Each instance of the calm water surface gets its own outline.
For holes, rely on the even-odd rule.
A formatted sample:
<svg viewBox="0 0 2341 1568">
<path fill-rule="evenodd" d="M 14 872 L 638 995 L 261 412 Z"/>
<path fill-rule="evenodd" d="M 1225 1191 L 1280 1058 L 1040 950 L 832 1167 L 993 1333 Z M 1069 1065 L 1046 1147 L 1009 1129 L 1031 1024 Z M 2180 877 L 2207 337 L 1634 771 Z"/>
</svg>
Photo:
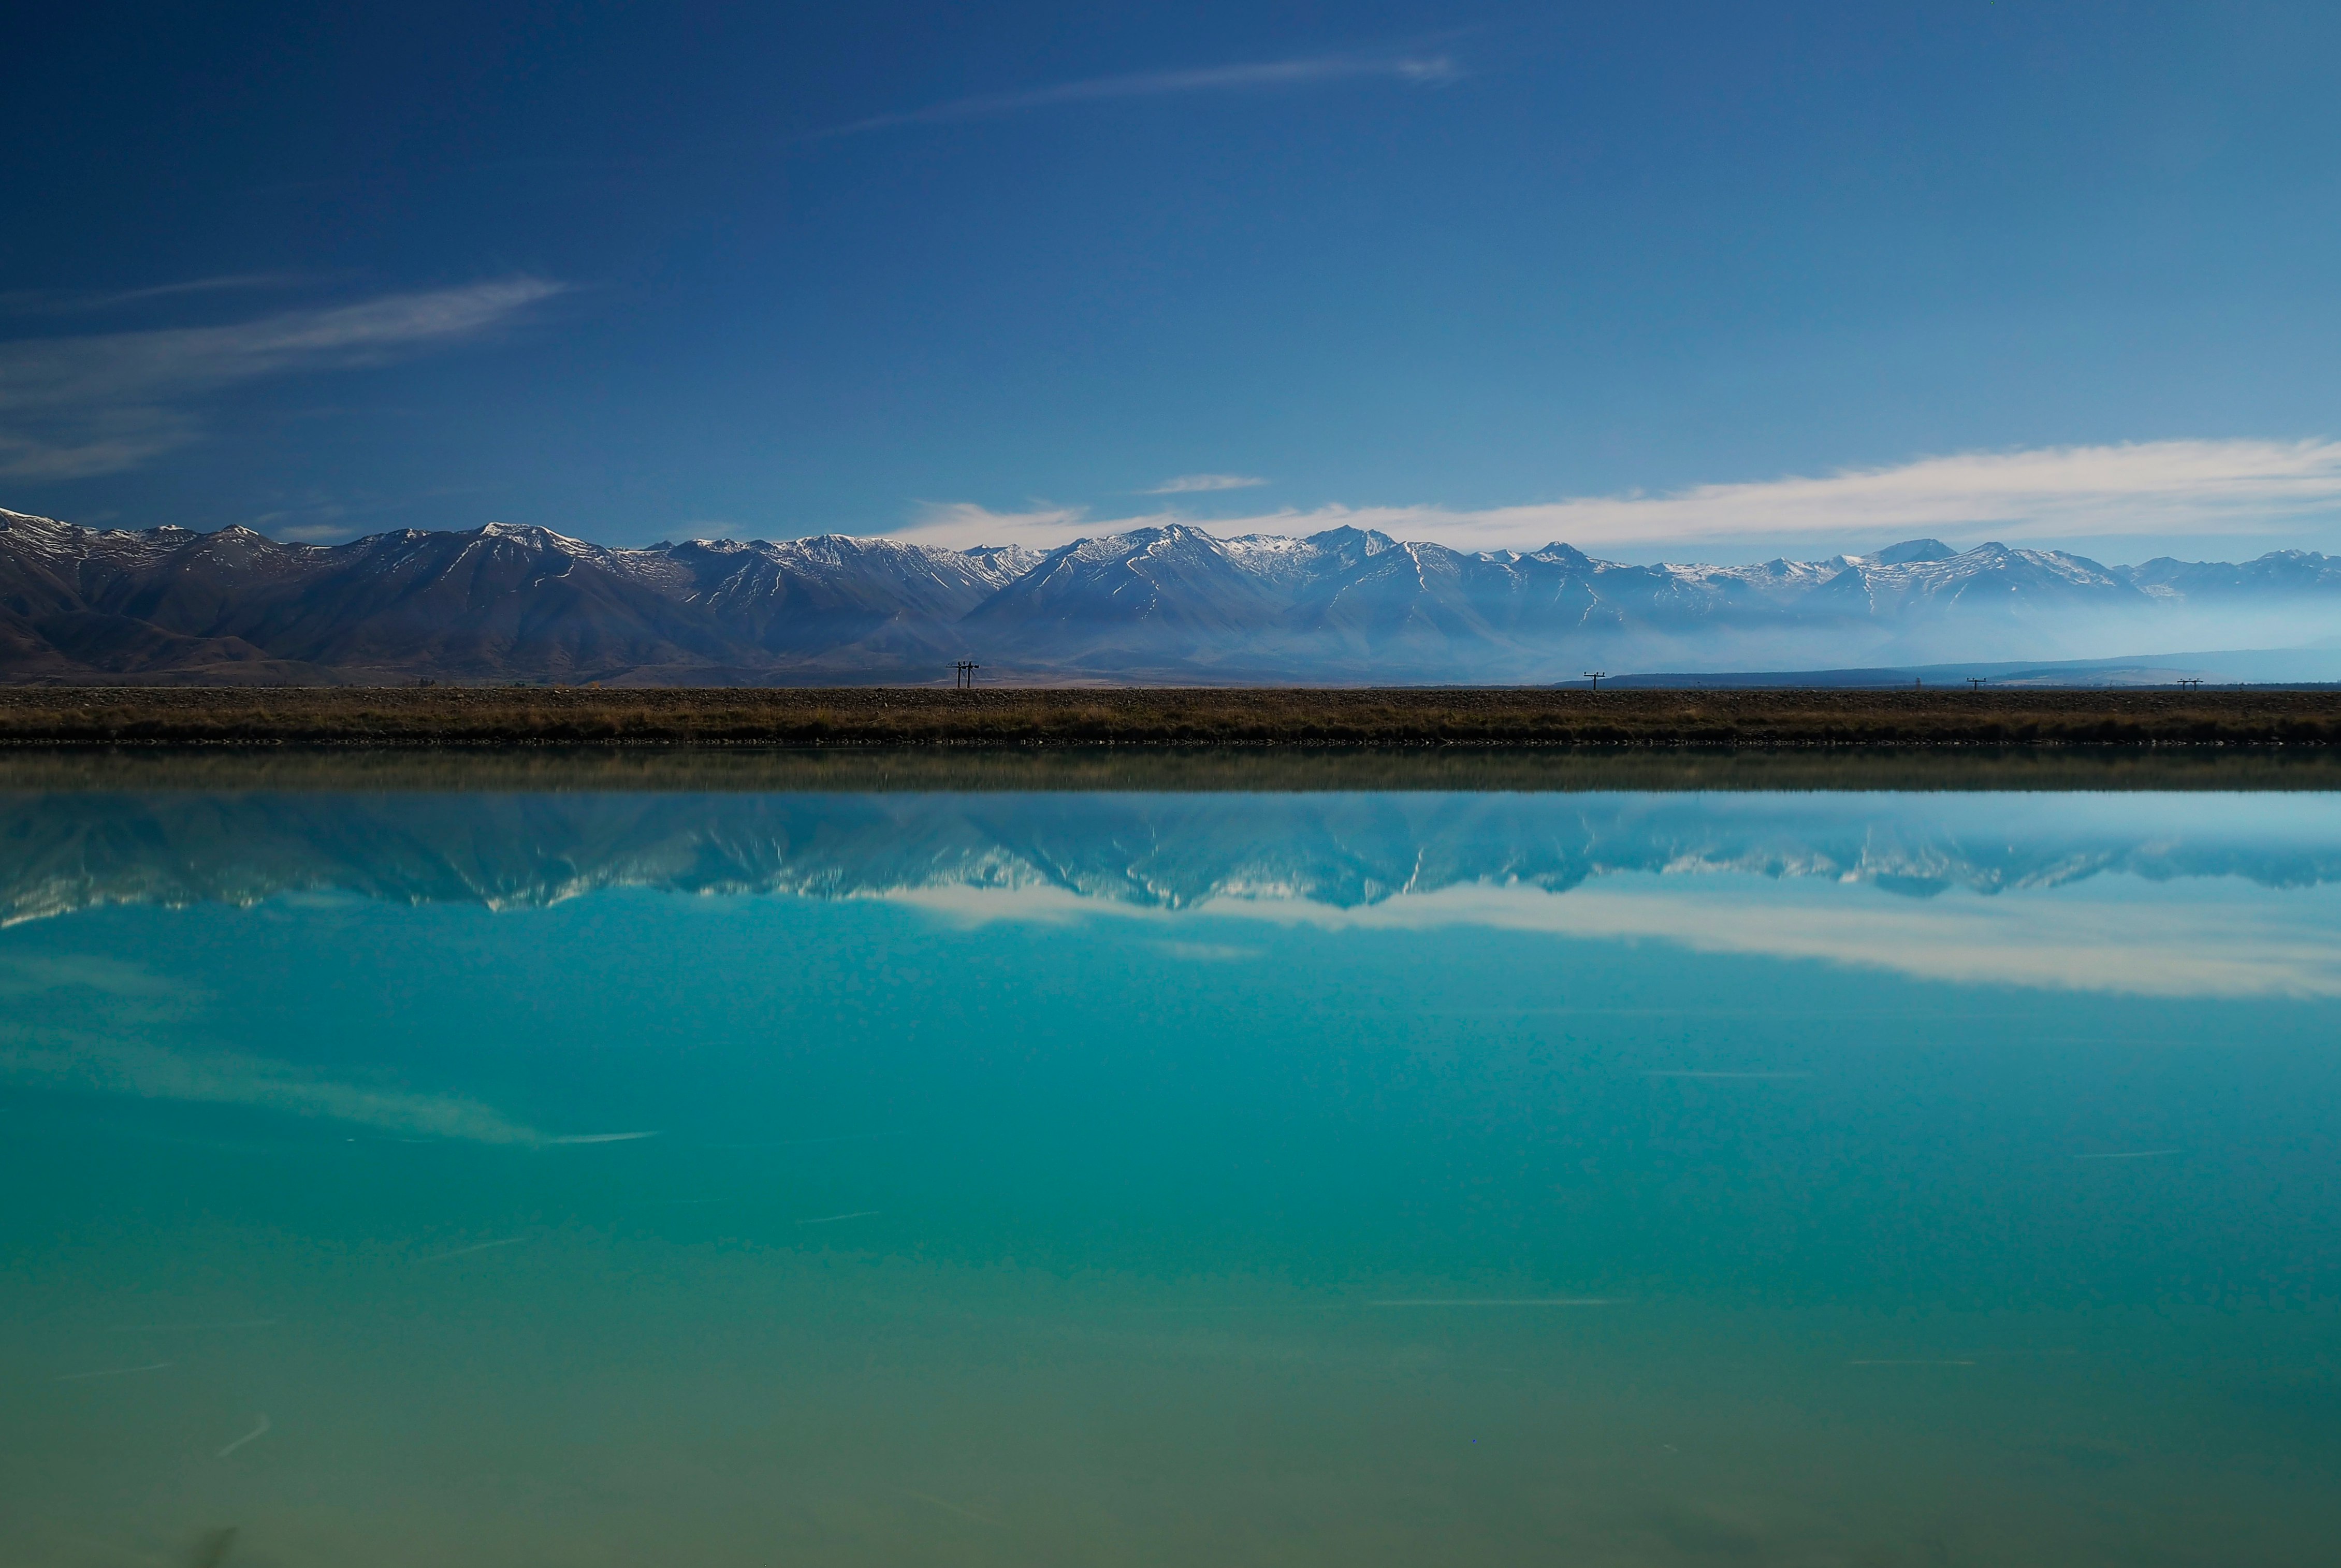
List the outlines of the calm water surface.
<svg viewBox="0 0 2341 1568">
<path fill-rule="evenodd" d="M 2037 792 L 683 790 L 186 784 L 149 767 L 0 791 L 0 1561 L 29 1564 L 2314 1564 L 2341 1533 L 2341 794 L 2312 791 Z"/>
</svg>

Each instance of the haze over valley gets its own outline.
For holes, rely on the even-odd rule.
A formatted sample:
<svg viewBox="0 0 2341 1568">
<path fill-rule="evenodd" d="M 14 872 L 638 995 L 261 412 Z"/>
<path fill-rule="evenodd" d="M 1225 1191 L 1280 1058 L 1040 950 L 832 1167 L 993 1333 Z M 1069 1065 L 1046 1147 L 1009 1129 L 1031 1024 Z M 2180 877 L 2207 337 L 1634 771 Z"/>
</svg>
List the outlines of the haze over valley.
<svg viewBox="0 0 2341 1568">
<path fill-rule="evenodd" d="M 1734 565 L 1620 564 L 1557 542 L 1537 550 L 1463 551 L 1349 526 L 1297 537 L 1255 534 L 1225 539 L 1183 523 L 1105 534 L 1041 551 L 1016 544 L 964 548 L 837 534 L 778 542 L 713 539 L 614 549 L 538 527 L 495 524 L 463 532 L 396 531 L 330 546 L 281 542 L 248 529 L 105 531 L 0 510 L 0 665 L 15 681 L 378 682 L 517 680 L 621 684 L 921 683 L 946 677 L 952 661 L 977 660 L 993 680 L 1261 684 L 1546 683 L 1580 679 L 1587 670 L 1714 673 L 1928 665 L 1944 661 L 2079 660 L 2218 649 L 2290 650 L 2258 678 L 2316 679 L 2341 660 L 2341 559 L 2290 549 L 2237 564 L 2154 559 L 2117 566 L 2061 551 L 1910 539 L 1866 554 Z"/>
</svg>

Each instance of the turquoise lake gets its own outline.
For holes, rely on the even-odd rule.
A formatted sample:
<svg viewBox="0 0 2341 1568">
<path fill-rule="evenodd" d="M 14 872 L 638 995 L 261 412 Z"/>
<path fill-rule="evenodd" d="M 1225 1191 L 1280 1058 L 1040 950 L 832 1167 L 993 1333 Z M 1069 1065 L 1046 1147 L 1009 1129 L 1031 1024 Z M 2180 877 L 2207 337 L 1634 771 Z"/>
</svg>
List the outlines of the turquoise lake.
<svg viewBox="0 0 2341 1568">
<path fill-rule="evenodd" d="M 1649 770 L 1436 771 L 1190 776 L 1141 766 L 1097 789 L 1047 771 L 837 778 L 744 763 L 722 771 L 136 759 L 20 762 L 0 768 L 0 1560 L 12 1564 L 2307 1564 L 2332 1561 L 2341 1502 L 2341 793 L 2247 769 L 2122 774 L 2117 787 L 2047 788 L 2015 764 L 1970 788 L 1687 788 Z"/>
</svg>

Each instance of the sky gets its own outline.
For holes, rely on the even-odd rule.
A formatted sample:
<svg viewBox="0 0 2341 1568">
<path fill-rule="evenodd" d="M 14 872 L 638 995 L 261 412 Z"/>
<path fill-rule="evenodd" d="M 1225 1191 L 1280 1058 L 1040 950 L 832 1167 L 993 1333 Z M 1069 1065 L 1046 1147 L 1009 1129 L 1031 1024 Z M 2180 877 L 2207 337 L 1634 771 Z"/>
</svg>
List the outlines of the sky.
<svg viewBox="0 0 2341 1568">
<path fill-rule="evenodd" d="M 1913 535 L 2067 548 L 2109 562 L 2341 548 L 2340 7 L 2324 4 L 1632 4 L 601 5 L 416 2 L 394 6 L 206 4 L 20 7 L 0 27 L 13 80 L 0 193 L 0 506 L 113 527 L 244 525 L 316 543 L 391 529 L 533 523 L 605 544 L 837 533 L 1031 545 L 1178 518 L 1225 534 L 1359 524 L 1472 549 L 1569 543 L 1617 559 L 1737 560 L 1868 550 Z"/>
</svg>

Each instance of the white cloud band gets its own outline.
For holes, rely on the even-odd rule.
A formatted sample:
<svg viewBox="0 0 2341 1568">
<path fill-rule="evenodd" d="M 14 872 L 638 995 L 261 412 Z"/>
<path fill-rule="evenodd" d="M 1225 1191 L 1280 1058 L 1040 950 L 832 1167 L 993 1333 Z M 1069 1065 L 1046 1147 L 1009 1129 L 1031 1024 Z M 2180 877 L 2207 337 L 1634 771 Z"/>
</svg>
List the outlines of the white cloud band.
<svg viewBox="0 0 2341 1568">
<path fill-rule="evenodd" d="M 1222 537 L 1255 532 L 1299 534 L 1346 524 L 1469 550 L 1531 549 L 1557 540 L 1589 549 L 1619 549 L 1681 543 L 1797 539 L 1835 541 L 1840 548 L 1861 549 L 1919 534 L 1987 534 L 2011 543 L 2162 534 L 2269 534 L 2318 515 L 2341 515 L 2341 441 L 2163 441 L 1966 454 L 1812 477 L 1701 485 L 1668 494 L 1597 496 L 1477 510 L 1435 505 L 1324 506 L 1209 520 L 1209 530 Z M 1018 543 L 1038 547 L 1176 520 L 1174 513 L 1095 519 L 1079 508 L 1044 507 L 1002 514 L 963 503 L 925 507 L 901 537 L 953 545 Z"/>
</svg>

